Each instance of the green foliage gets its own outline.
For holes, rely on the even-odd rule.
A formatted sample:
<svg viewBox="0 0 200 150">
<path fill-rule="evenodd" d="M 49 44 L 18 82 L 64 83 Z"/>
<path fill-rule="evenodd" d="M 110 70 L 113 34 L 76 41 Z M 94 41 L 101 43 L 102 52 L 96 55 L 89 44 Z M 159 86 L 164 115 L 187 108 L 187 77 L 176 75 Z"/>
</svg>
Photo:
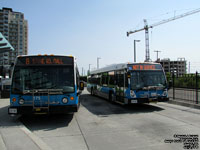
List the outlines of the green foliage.
<svg viewBox="0 0 200 150">
<path fill-rule="evenodd" d="M 172 80 L 172 74 L 171 76 L 170 72 L 166 72 L 165 75 L 166 73 L 166 77 L 168 84 L 170 80 L 171 82 Z"/>
<path fill-rule="evenodd" d="M 196 78 L 196 74 L 186 74 L 180 77 L 175 77 L 173 78 L 175 79 L 171 78 L 173 82 L 174 80 L 174 86 L 180 88 L 196 88 L 196 87 L 200 88 L 200 78 L 198 77 L 200 77 L 198 74 Z M 197 85 L 195 84 L 197 83 Z M 196 81 L 197 79 L 197 82 Z"/>
</svg>

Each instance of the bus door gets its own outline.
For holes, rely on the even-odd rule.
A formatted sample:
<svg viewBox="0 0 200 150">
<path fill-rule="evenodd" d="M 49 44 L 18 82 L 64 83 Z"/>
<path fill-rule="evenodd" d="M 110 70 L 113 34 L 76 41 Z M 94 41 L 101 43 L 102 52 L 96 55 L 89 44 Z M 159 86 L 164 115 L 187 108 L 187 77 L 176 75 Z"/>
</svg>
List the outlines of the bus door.
<svg viewBox="0 0 200 150">
<path fill-rule="evenodd" d="M 116 71 L 115 76 L 116 80 L 116 84 L 115 88 L 116 92 L 116 100 L 122 102 L 124 102 L 124 92 L 125 88 L 123 87 L 125 86 L 124 83 L 125 85 L 124 72 L 125 74 L 124 70 L 118 70 L 120 71 Z"/>
</svg>

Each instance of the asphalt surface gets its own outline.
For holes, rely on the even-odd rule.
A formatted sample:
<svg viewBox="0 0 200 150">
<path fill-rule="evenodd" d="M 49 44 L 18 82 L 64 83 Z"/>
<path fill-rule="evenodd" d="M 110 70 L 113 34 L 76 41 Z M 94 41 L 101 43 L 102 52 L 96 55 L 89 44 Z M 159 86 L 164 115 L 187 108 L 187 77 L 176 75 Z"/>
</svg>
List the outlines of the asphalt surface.
<svg viewBox="0 0 200 150">
<path fill-rule="evenodd" d="M 46 150 L 50 149 L 55 150 L 148 150 L 168 150 L 172 149 L 183 150 L 185 145 L 192 145 L 191 141 L 187 142 L 189 138 L 198 139 L 198 141 L 192 143 L 199 144 L 200 128 L 200 110 L 167 103 L 148 104 L 140 105 L 122 106 L 117 104 L 113 104 L 104 99 L 92 96 L 85 90 L 81 96 L 81 106 L 78 113 L 65 115 L 43 115 L 21 116 L 11 117 L 7 114 L 7 110 L 9 103 L 9 99 L 0 99 L 0 150 L 41 150 L 45 149 Z M 181 136 L 183 138 L 177 138 Z"/>
</svg>

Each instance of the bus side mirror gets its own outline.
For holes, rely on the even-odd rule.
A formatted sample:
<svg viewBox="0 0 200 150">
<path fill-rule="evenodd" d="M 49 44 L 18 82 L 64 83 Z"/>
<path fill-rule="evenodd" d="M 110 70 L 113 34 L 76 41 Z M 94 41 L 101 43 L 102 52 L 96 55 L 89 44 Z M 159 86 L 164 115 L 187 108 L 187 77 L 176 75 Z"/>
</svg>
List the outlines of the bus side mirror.
<svg viewBox="0 0 200 150">
<path fill-rule="evenodd" d="M 80 81 L 80 85 L 79 90 L 84 90 L 84 82 L 82 81 Z"/>
</svg>

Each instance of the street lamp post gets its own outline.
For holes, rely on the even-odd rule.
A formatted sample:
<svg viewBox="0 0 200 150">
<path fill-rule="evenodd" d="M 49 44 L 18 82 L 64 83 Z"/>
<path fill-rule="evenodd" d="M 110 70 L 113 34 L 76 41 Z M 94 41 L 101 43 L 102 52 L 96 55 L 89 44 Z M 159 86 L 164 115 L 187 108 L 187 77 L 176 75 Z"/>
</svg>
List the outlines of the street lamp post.
<svg viewBox="0 0 200 150">
<path fill-rule="evenodd" d="M 140 42 L 140 40 L 134 40 L 134 62 L 136 62 L 136 42 Z"/>
<path fill-rule="evenodd" d="M 89 64 L 89 67 L 88 74 L 90 74 L 90 66 L 93 64 Z"/>
<path fill-rule="evenodd" d="M 162 51 L 154 50 L 156 51 L 153 51 L 157 53 L 157 60 L 155 61 L 158 61 L 158 53 L 160 52 Z"/>
<path fill-rule="evenodd" d="M 97 57 L 97 69 L 99 69 L 99 59 L 102 59 L 99 57 Z"/>
</svg>

